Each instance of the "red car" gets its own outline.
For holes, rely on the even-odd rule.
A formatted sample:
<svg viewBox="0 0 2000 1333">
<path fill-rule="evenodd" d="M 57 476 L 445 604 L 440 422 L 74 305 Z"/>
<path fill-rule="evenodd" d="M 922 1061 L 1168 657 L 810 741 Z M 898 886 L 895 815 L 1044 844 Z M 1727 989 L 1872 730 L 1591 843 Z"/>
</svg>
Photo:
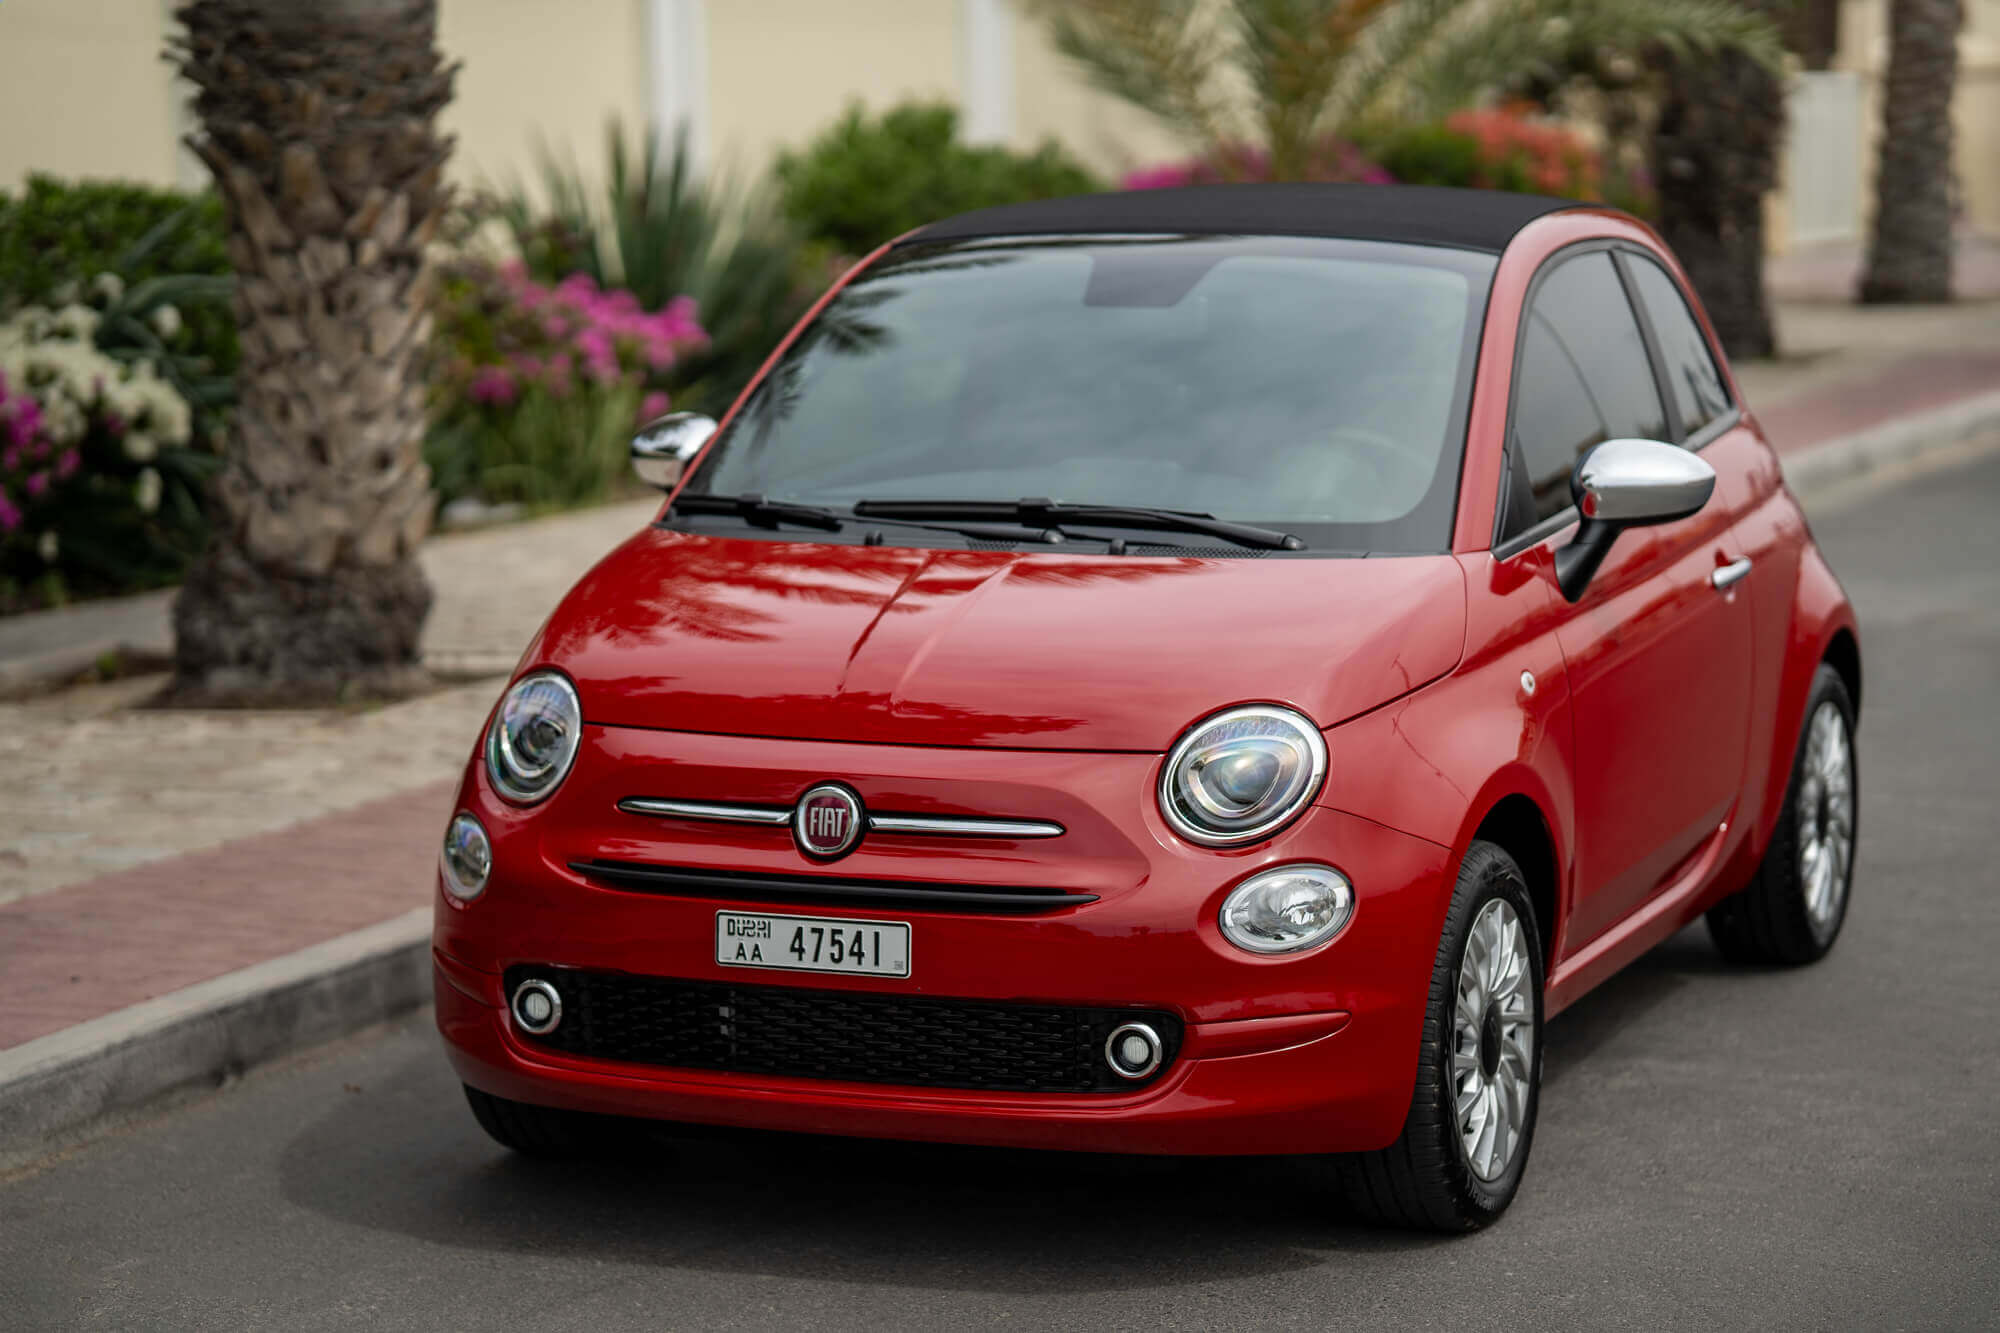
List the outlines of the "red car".
<svg viewBox="0 0 2000 1333">
<path fill-rule="evenodd" d="M 1455 1230 L 1493 1220 L 1516 1193 L 1535 1130 L 1543 1021 L 1698 915 L 1731 959 L 1802 964 L 1827 952 L 1845 917 L 1856 825 L 1854 725 L 1862 688 L 1855 621 L 1671 254 L 1645 225 L 1610 209 L 1494 192 L 1301 185 L 1139 192 L 994 208 L 925 227 L 870 255 L 817 304 L 724 419 L 664 417 L 633 444 L 640 475 L 672 491 L 658 518 L 583 577 L 529 646 L 466 770 L 441 860 L 435 931 L 437 1019 L 479 1122 L 506 1146 L 548 1154 L 589 1147 L 609 1115 L 831 1134 L 1157 1154 L 1338 1154 L 1331 1177 L 1366 1216 Z"/>
</svg>

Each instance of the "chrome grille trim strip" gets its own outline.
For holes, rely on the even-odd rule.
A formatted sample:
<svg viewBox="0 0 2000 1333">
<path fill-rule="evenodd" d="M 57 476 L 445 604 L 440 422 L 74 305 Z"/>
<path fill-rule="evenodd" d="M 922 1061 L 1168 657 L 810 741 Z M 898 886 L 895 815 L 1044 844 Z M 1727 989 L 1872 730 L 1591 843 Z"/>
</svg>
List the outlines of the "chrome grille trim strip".
<svg viewBox="0 0 2000 1333">
<path fill-rule="evenodd" d="M 771 826 L 785 826 L 791 823 L 792 811 L 789 807 L 778 807 L 634 797 L 620 800 L 616 807 L 623 812 L 649 816 L 672 817 L 715 822 L 743 823 Z"/>
<path fill-rule="evenodd" d="M 1052 821 L 966 816 L 940 816 L 872 814 L 867 815 L 869 832 L 895 835 L 1037 839 L 1061 836 L 1067 831 L 1061 824 Z M 788 806 L 751 805 L 631 796 L 616 803 L 620 811 L 637 815 L 781 827 L 791 824 L 794 809 Z"/>
<path fill-rule="evenodd" d="M 870 815 L 868 819 L 870 832 L 875 832 L 932 836 L 962 836 L 1030 839 L 1060 836 L 1066 831 L 1062 825 L 1049 821 L 957 816 Z"/>
</svg>

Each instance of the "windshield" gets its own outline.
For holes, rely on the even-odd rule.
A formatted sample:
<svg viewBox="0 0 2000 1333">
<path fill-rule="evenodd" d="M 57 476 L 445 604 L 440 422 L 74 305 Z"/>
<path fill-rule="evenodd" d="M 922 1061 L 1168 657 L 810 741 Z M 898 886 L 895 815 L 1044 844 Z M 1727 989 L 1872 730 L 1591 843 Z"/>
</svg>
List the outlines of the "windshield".
<svg viewBox="0 0 2000 1333">
<path fill-rule="evenodd" d="M 1024 497 L 1197 512 L 1299 534 L 1311 548 L 1423 553 L 1448 549 L 1472 362 L 1493 258 L 1444 248 L 1302 238 L 1091 236 L 977 241 L 897 249 L 844 288 L 805 331 L 705 456 L 687 494 L 760 495 L 847 511 L 859 500 L 1015 501 Z"/>
</svg>

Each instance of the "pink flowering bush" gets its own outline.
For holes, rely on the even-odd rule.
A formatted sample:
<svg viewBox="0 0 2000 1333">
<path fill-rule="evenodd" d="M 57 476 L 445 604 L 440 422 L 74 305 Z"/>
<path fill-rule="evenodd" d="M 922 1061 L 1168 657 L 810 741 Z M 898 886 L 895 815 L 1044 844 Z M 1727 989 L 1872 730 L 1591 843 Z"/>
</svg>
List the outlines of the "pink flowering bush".
<svg viewBox="0 0 2000 1333">
<path fill-rule="evenodd" d="M 494 265 L 469 260 L 446 270 L 440 290 L 433 370 L 434 424 L 427 450 L 442 500 L 470 494 L 489 502 L 520 502 L 538 506 L 574 504 L 601 498 L 623 477 L 630 430 L 638 421 L 670 410 L 674 371 L 684 357 L 708 345 L 691 298 L 680 296 L 649 312 L 630 291 L 602 288 L 586 273 L 573 273 L 550 285 L 534 281 L 518 263 Z"/>
<path fill-rule="evenodd" d="M 1446 118 L 1445 129 L 1471 139 L 1477 147 L 1478 168 L 1472 183 L 1485 188 L 1513 188 L 1562 197 L 1593 198 L 1600 192 L 1603 172 L 1597 151 L 1569 127 L 1515 108 L 1495 107 L 1461 111 Z"/>
<path fill-rule="evenodd" d="M 94 307 L 73 303 L 56 310 L 28 305 L 0 323 L 0 613 L 30 609 L 82 596 L 121 592 L 171 582 L 200 547 L 206 528 L 198 497 L 215 459 L 193 445 L 194 409 L 154 361 L 143 357 L 119 359 L 99 344 L 105 316 Z M 125 311 L 115 278 L 106 296 L 114 316 Z"/>
<path fill-rule="evenodd" d="M 1439 122 L 1395 127 L 1370 144 L 1372 152 L 1397 179 L 1406 183 L 1494 189 L 1594 200 L 1613 195 L 1618 203 L 1643 211 L 1646 199 L 1635 189 L 1618 192 L 1608 187 L 1604 156 L 1574 128 L 1522 106 L 1501 106 L 1460 111 Z"/>
<path fill-rule="evenodd" d="M 1650 184 L 1637 172 L 1612 172 L 1597 149 L 1572 127 L 1517 105 L 1459 111 L 1440 122 L 1380 127 L 1366 135 L 1362 146 L 1337 137 L 1322 140 L 1299 178 L 1316 181 L 1425 184 L 1528 192 L 1580 199 L 1608 198 L 1643 215 L 1651 206 Z M 1268 153 L 1253 145 L 1235 145 L 1204 158 L 1149 167 L 1128 174 L 1121 183 L 1128 190 L 1271 179 Z"/>
</svg>

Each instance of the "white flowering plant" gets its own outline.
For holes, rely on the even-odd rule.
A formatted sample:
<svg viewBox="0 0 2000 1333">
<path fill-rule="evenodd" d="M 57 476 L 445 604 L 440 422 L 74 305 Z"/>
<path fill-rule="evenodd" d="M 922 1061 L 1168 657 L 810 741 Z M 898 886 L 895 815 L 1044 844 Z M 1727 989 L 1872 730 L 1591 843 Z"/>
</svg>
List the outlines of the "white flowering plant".
<svg viewBox="0 0 2000 1333">
<path fill-rule="evenodd" d="M 219 461 L 212 442 L 228 387 L 166 341 L 180 330 L 175 295 L 209 298 L 228 288 L 212 279 L 154 279 L 130 288 L 109 273 L 86 288 L 92 303 L 23 307 L 0 321 L 0 611 L 25 609 L 83 596 L 129 591 L 173 582 L 206 541 L 203 487 Z"/>
</svg>

